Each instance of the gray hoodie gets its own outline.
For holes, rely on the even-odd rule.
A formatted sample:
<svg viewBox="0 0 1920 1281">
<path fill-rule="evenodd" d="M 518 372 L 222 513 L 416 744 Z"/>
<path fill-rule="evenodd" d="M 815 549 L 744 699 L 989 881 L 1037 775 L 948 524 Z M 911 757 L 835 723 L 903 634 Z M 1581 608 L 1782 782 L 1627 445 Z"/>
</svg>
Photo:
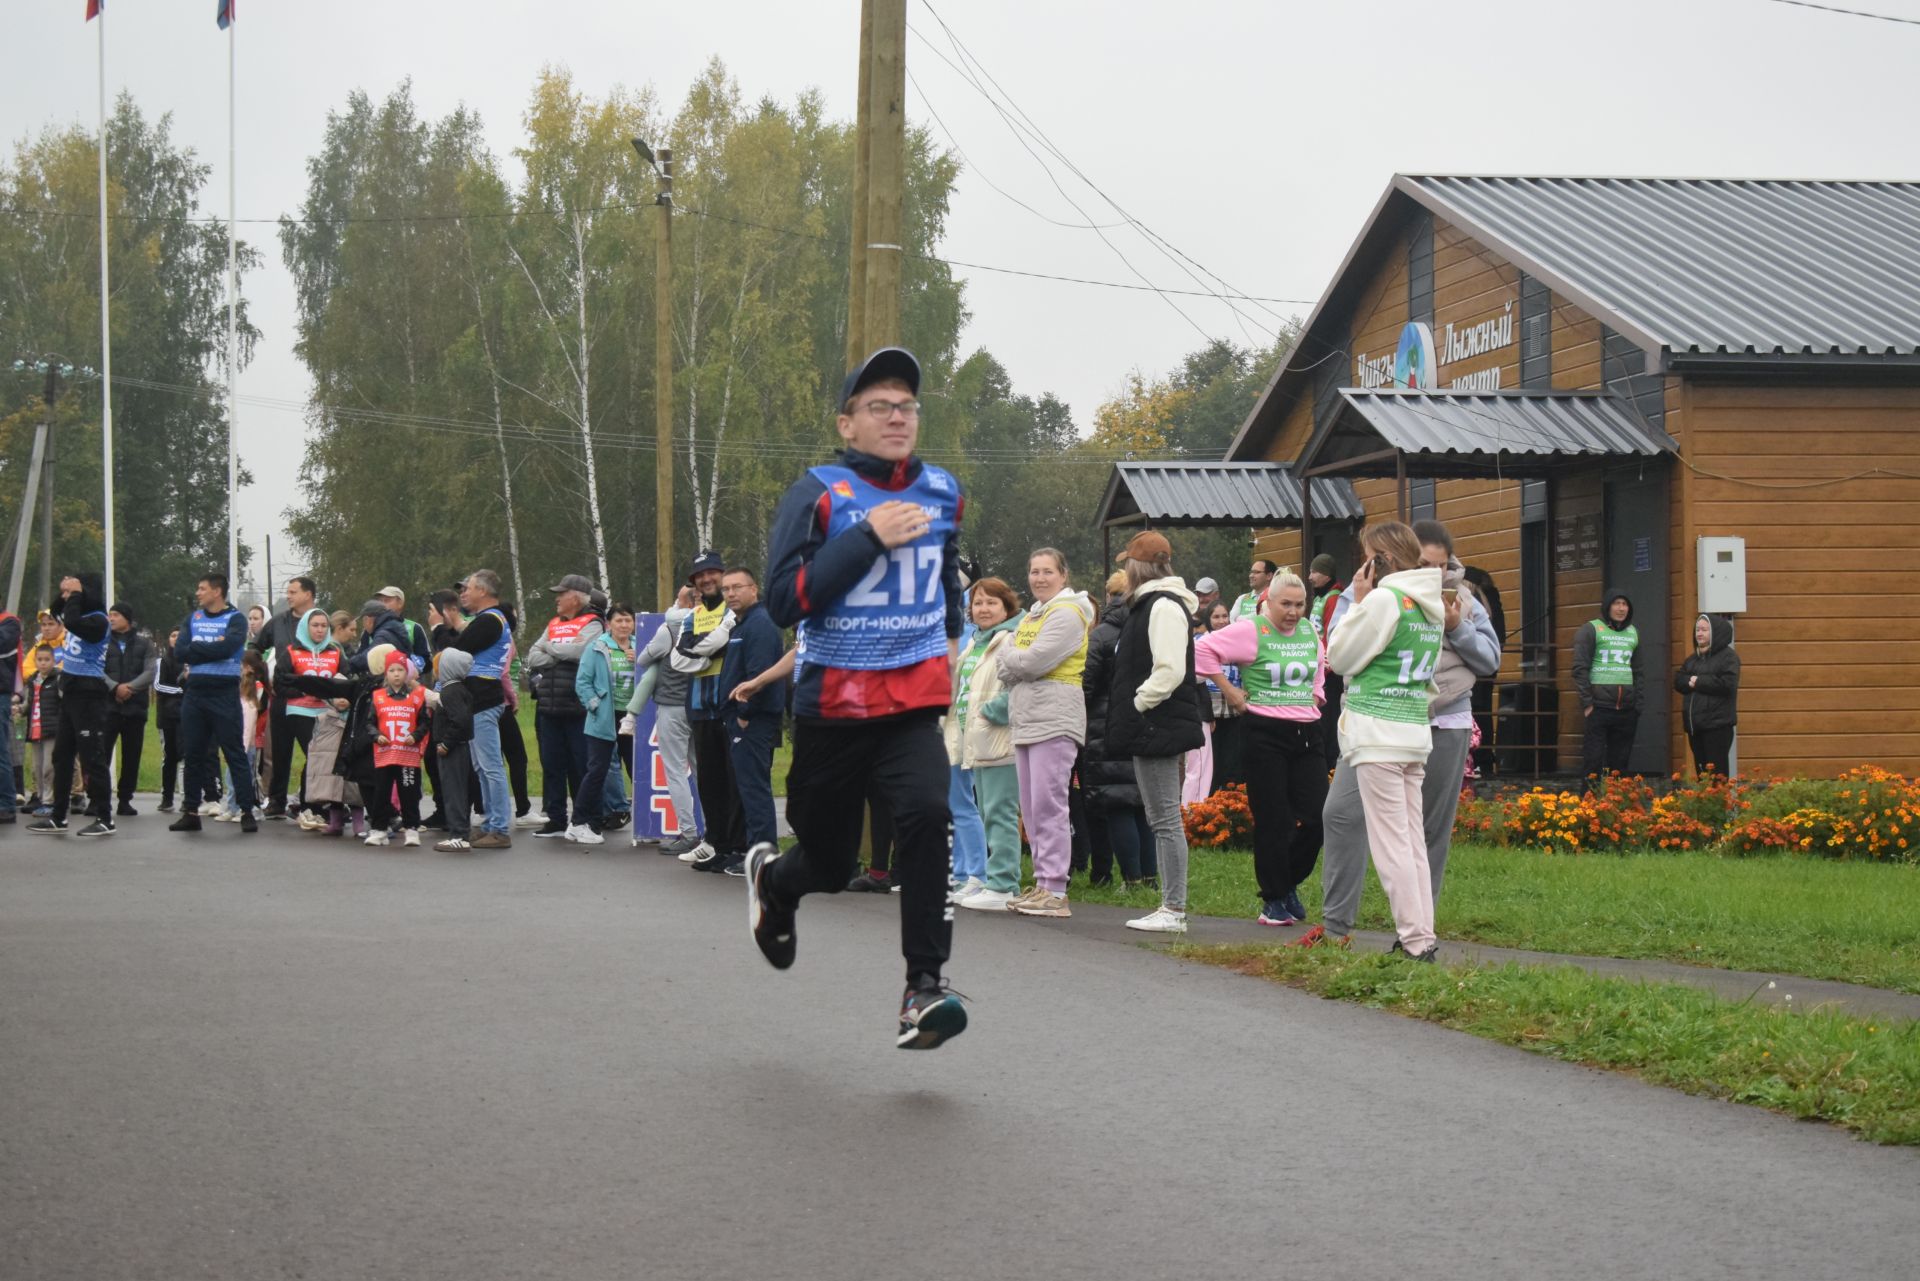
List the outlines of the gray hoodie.
<svg viewBox="0 0 1920 1281">
<path fill-rule="evenodd" d="M 1088 635 L 1096 611 L 1086 594 L 1067 588 L 1048 601 L 1031 607 L 1015 634 L 1015 643 L 998 646 L 995 658 L 1001 682 L 1008 687 L 1014 745 L 1023 747 L 1063 736 L 1084 745 L 1086 721 L 1081 679 Z"/>
</svg>

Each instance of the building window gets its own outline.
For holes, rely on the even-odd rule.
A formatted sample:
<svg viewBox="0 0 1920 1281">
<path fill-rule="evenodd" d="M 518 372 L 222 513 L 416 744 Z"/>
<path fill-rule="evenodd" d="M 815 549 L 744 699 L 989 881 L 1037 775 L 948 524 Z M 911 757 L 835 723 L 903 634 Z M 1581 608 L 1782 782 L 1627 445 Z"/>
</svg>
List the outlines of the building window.
<svg viewBox="0 0 1920 1281">
<path fill-rule="evenodd" d="M 1551 387 L 1551 295 L 1545 283 L 1523 274 L 1520 283 L 1520 386 L 1529 389 L 1542 389 Z"/>
<path fill-rule="evenodd" d="M 1412 520 L 1435 519 L 1437 511 L 1437 480 L 1430 478 L 1420 479 L 1416 478 L 1409 481 L 1409 511 Z"/>
<path fill-rule="evenodd" d="M 1521 630 L 1521 663 L 1523 672 L 1530 677 L 1545 677 L 1552 673 L 1553 640 L 1553 585 L 1548 482 L 1544 480 L 1522 481 L 1520 546 Z"/>
</svg>

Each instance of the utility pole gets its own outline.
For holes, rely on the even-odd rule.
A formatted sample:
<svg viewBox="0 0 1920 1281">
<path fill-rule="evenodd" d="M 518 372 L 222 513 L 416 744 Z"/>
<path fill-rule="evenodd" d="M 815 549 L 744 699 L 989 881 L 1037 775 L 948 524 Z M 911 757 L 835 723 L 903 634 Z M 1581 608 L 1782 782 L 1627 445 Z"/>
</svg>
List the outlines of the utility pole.
<svg viewBox="0 0 1920 1281">
<path fill-rule="evenodd" d="M 905 84 L 906 0 L 868 0 L 872 9 L 872 47 L 867 98 L 869 146 L 865 276 L 864 353 L 899 342 L 903 241 L 902 211 L 905 170 Z"/>
<path fill-rule="evenodd" d="M 639 138 L 631 140 L 636 153 L 659 176 L 655 204 L 659 211 L 657 226 L 655 370 L 656 467 L 656 582 L 663 609 L 672 606 L 676 588 L 673 551 L 673 464 L 672 282 L 671 221 L 673 209 L 672 150 L 663 146 L 655 153 Z"/>
<path fill-rule="evenodd" d="M 846 367 L 852 369 L 870 350 L 865 335 L 868 208 L 870 193 L 870 147 L 871 119 L 870 104 L 875 0 L 862 0 L 859 52 L 859 66 L 855 118 L 855 154 L 852 199 L 852 236 L 850 258 L 848 323 L 846 335 Z"/>
<path fill-rule="evenodd" d="M 73 376 L 74 367 L 51 353 L 36 361 L 15 360 L 14 371 L 43 373 L 43 418 L 36 431 L 32 453 L 23 489 L 7 596 L 7 610 L 19 613 L 29 541 L 38 496 L 42 519 L 42 564 L 41 601 L 51 600 L 53 465 L 53 415 L 61 378 Z M 44 489 L 44 495 L 37 495 L 36 489 Z"/>
</svg>

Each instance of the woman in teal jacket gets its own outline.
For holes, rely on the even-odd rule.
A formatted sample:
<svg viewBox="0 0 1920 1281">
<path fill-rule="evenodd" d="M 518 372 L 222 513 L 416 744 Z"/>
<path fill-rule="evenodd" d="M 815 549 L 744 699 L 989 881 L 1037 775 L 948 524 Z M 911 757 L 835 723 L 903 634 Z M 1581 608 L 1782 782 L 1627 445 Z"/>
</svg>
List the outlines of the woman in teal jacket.
<svg viewBox="0 0 1920 1281">
<path fill-rule="evenodd" d="M 633 693 L 633 659 L 604 631 L 589 643 L 582 657 L 575 680 L 575 694 L 588 713 L 585 728 L 588 744 L 587 766 L 576 807 L 577 813 L 588 816 L 566 832 L 567 839 L 582 844 L 601 844 L 607 818 L 603 804 L 606 782 L 617 744 L 619 719 Z"/>
</svg>

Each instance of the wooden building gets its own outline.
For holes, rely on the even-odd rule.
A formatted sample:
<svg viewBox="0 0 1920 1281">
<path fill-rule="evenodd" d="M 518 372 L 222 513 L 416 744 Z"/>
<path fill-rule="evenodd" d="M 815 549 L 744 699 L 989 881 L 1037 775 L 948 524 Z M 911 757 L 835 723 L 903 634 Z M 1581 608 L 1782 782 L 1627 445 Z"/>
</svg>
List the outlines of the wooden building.
<svg viewBox="0 0 1920 1281">
<path fill-rule="evenodd" d="M 1397 176 L 1388 187 L 1283 364 L 1227 452 L 1227 461 L 1281 463 L 1305 491 L 1299 509 L 1319 513 L 1312 486 L 1344 479 L 1370 518 L 1435 516 L 1451 528 L 1462 560 L 1487 570 L 1501 593 L 1508 642 L 1499 695 L 1509 706 L 1507 738 L 1529 698 L 1544 710 L 1561 768 L 1578 767 L 1581 720 L 1569 673 L 1573 632 L 1597 616 L 1604 588 L 1631 594 L 1646 659 L 1645 709 L 1632 764 L 1647 773 L 1680 770 L 1687 758 L 1672 669 L 1686 652 L 1702 597 L 1701 539 L 1744 539 L 1707 544 L 1715 590 L 1745 589 L 1715 611 L 1732 613 L 1743 667 L 1737 761 L 1742 774 L 1830 774 L 1865 761 L 1920 774 L 1920 594 L 1904 561 L 1920 552 L 1920 184 Z M 1349 571 L 1356 522 L 1307 519 L 1304 527 L 1263 531 L 1253 552 L 1287 564 L 1327 550 Z"/>
</svg>

